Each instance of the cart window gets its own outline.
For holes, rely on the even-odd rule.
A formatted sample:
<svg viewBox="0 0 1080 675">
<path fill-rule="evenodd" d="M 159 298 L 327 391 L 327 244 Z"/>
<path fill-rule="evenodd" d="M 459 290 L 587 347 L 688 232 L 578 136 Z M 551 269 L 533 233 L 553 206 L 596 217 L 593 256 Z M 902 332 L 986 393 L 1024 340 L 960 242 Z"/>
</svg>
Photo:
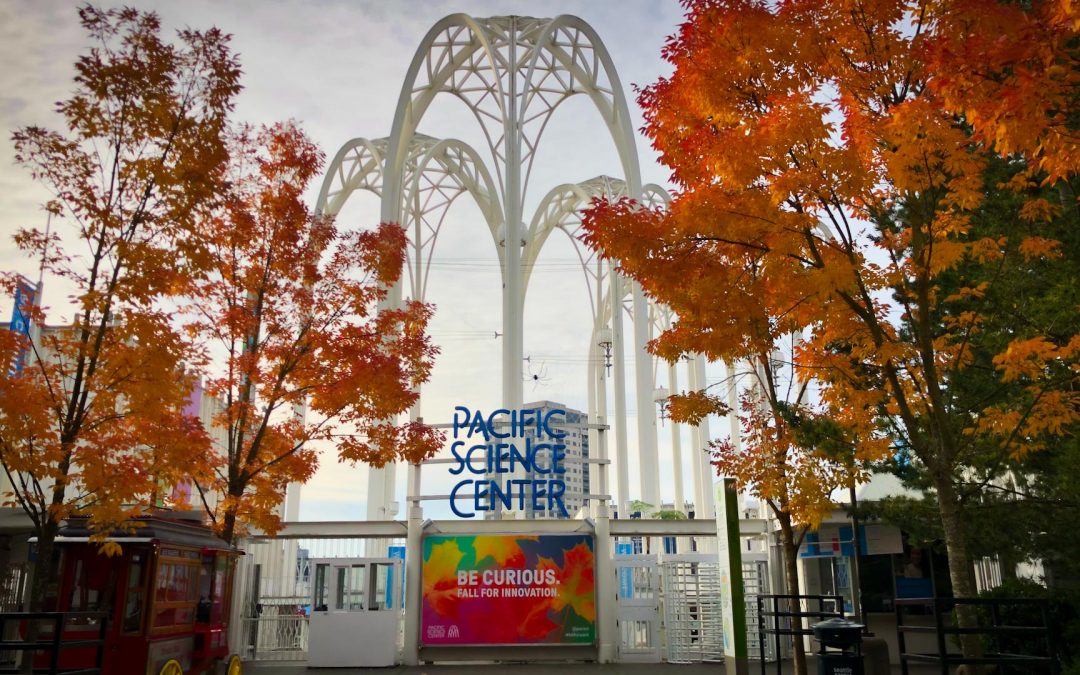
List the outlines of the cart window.
<svg viewBox="0 0 1080 675">
<path fill-rule="evenodd" d="M 198 552 L 168 548 L 163 548 L 160 554 L 155 585 L 153 619 L 153 627 L 155 633 L 179 631 L 190 627 L 194 621 L 199 600 L 201 556 Z"/>
<path fill-rule="evenodd" d="M 122 622 L 122 630 L 126 633 L 136 633 L 141 631 L 144 601 L 145 573 L 146 566 L 145 553 L 134 553 L 131 557 Z"/>
<path fill-rule="evenodd" d="M 68 609 L 73 612 L 108 611 L 116 607 L 113 601 L 116 591 L 116 571 L 111 558 L 98 554 L 95 550 L 88 548 L 77 552 L 73 560 Z M 65 624 L 70 628 L 77 629 L 84 626 L 97 626 L 97 620 L 78 617 L 69 619 Z"/>
<path fill-rule="evenodd" d="M 202 556 L 202 563 L 199 569 L 197 591 L 198 603 L 196 613 L 196 623 L 209 623 L 211 619 L 211 608 L 216 593 L 213 584 L 213 579 L 215 556 L 210 554 Z"/>
<path fill-rule="evenodd" d="M 219 553 L 215 559 L 211 621 L 215 623 L 221 623 L 225 621 L 226 609 L 230 590 L 228 586 L 229 558 L 225 553 Z"/>
<path fill-rule="evenodd" d="M 156 597 L 157 602 L 188 602 L 196 599 L 197 587 L 197 568 L 191 564 L 169 562 L 160 564 Z"/>
</svg>

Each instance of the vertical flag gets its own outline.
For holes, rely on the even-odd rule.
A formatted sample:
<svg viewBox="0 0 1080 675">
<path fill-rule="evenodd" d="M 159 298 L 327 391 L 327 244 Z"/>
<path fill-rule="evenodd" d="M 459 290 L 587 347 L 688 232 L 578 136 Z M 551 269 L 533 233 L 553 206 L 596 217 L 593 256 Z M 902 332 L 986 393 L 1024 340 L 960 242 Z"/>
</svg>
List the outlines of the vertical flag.
<svg viewBox="0 0 1080 675">
<path fill-rule="evenodd" d="M 29 339 L 31 326 L 30 313 L 35 301 L 38 290 L 35 284 L 20 275 L 17 281 L 11 320 L 9 326 L 10 330 L 24 335 Z M 8 367 L 8 373 L 11 377 L 21 372 L 26 361 L 27 347 L 22 347 Z"/>
</svg>

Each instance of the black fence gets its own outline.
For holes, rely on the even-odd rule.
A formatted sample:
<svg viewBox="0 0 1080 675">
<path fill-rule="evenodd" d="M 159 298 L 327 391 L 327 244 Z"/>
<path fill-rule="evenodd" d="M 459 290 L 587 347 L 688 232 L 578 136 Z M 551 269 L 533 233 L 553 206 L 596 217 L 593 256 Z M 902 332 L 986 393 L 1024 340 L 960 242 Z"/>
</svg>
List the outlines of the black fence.
<svg viewBox="0 0 1080 675">
<path fill-rule="evenodd" d="M 803 628 L 802 619 L 816 619 L 813 623 L 830 618 L 844 618 L 843 598 L 836 595 L 761 595 L 757 596 L 759 623 L 758 627 L 761 670 L 762 675 L 766 675 L 767 669 L 765 649 L 767 636 L 774 636 L 776 673 L 780 675 L 782 671 L 781 646 L 781 636 L 789 636 L 797 639 L 814 634 L 808 625 Z M 817 610 L 804 609 L 804 602 L 806 607 L 817 604 Z M 831 603 L 832 609 L 826 610 L 826 603 Z"/>
<path fill-rule="evenodd" d="M 29 671 L 16 666 L 0 666 L 0 674 L 31 672 L 52 675 L 101 675 L 107 627 L 107 615 L 102 612 L 10 612 L 0 614 L 0 639 L 0 651 L 24 652 L 24 659 L 35 659 L 35 652 L 44 652 L 49 656 L 48 665 L 38 666 Z M 95 666 L 74 669 L 60 669 L 60 655 L 64 649 L 96 647 Z M 63 640 L 63 632 L 69 622 L 84 622 L 91 623 L 97 621 L 98 633 L 95 639 Z M 30 635 L 34 632 L 26 630 L 32 625 L 37 626 L 37 637 L 31 641 L 27 639 L 8 640 L 9 626 L 14 622 L 21 634 Z"/>
<path fill-rule="evenodd" d="M 997 667 L 996 672 L 1004 675 L 1010 673 L 1058 673 L 1059 666 L 1053 632 L 1049 622 L 1047 601 L 1038 599 L 994 598 L 927 598 L 896 600 L 897 635 L 902 675 L 908 675 L 909 662 L 940 666 L 942 675 L 948 675 L 953 668 L 960 665 L 988 665 Z M 907 651 L 905 635 L 915 633 L 936 634 L 936 653 L 912 653 Z M 958 605 L 973 606 L 979 616 L 979 626 L 963 629 L 956 626 L 952 614 Z M 964 657 L 959 650 L 959 640 L 961 635 L 977 635 L 984 651 L 979 657 Z M 912 608 L 929 609 L 934 625 L 913 625 L 904 621 L 912 615 L 904 609 Z M 1025 615 L 1024 623 L 1038 625 L 1018 625 L 1017 614 Z"/>
</svg>

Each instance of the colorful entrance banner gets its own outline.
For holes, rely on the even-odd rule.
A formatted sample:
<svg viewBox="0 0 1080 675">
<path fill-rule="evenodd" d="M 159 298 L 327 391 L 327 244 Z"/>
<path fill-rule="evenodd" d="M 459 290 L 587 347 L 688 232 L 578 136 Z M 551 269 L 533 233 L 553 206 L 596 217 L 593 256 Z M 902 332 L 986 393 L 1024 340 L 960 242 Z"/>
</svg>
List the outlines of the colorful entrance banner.
<svg viewBox="0 0 1080 675">
<path fill-rule="evenodd" d="M 592 535 L 428 535 L 423 542 L 423 599 L 421 633 L 423 645 L 589 644 L 595 642 L 596 627 L 594 548 Z"/>
</svg>

